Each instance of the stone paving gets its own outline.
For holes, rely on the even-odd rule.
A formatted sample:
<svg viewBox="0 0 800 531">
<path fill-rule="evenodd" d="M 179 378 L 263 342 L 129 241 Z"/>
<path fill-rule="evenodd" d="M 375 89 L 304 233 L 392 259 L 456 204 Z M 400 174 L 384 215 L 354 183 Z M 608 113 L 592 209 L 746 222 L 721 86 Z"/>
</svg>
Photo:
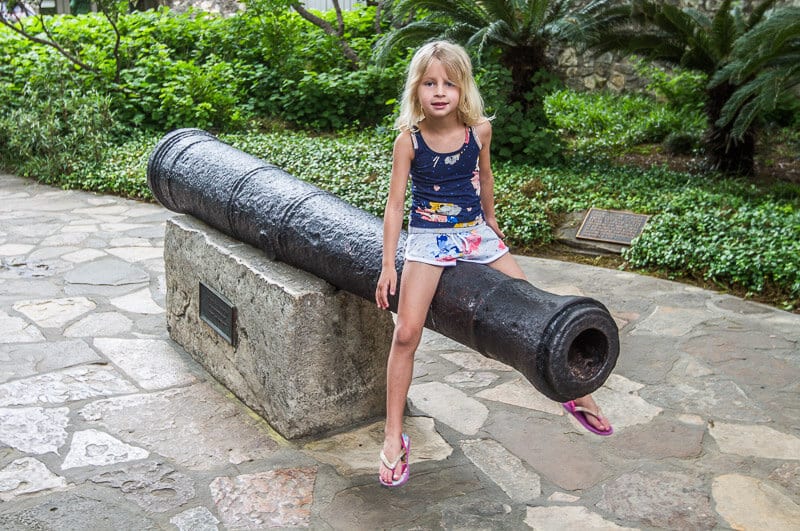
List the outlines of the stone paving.
<svg viewBox="0 0 800 531">
<path fill-rule="evenodd" d="M 432 332 L 426 332 L 417 360 L 405 428 L 412 438 L 411 482 L 397 491 L 378 487 L 376 474 L 382 422 L 343 430 L 320 440 L 286 441 L 204 372 L 168 335 L 164 321 L 163 222 L 173 214 L 158 206 L 107 196 L 59 190 L 7 175 L 0 182 L 0 529 L 249 529 L 304 527 L 321 529 L 800 529 L 800 316 L 689 286 L 623 272 L 532 258 L 518 259 L 534 285 L 555 293 L 588 295 L 606 303 L 621 328 L 622 350 L 615 373 L 595 395 L 616 428 L 613 437 L 598 437 L 584 430 L 556 404 L 538 394 L 519 374 Z"/>
</svg>

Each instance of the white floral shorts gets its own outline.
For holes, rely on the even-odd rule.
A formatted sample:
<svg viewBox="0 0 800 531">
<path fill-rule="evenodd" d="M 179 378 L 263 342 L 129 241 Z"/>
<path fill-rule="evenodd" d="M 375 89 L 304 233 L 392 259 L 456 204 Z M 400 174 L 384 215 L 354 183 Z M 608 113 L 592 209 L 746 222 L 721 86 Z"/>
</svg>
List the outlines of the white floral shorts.
<svg viewBox="0 0 800 531">
<path fill-rule="evenodd" d="M 410 229 L 405 246 L 405 260 L 421 262 L 439 266 L 454 266 L 458 260 L 480 263 L 491 263 L 510 251 L 504 243 L 488 225 L 483 223 L 478 225 L 461 229 L 448 229 L 444 231 L 437 229 Z"/>
</svg>

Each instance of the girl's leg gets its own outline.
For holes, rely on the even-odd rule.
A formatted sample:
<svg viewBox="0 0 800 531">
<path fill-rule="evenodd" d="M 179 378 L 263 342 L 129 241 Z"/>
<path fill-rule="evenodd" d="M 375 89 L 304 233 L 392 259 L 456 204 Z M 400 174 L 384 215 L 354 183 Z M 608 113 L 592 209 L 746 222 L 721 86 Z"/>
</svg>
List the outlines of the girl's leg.
<svg viewBox="0 0 800 531">
<path fill-rule="evenodd" d="M 527 280 L 526 276 L 516 261 L 510 253 L 506 253 L 496 260 L 488 265 L 492 268 L 502 272 L 513 278 Z"/>
<path fill-rule="evenodd" d="M 393 462 L 400 453 L 403 420 L 408 390 L 412 379 L 414 355 L 420 340 L 423 328 L 432 299 L 437 287 L 443 268 L 418 262 L 409 261 L 404 264 L 400 285 L 397 318 L 387 366 L 387 395 L 384 452 L 388 460 Z M 400 478 L 400 466 L 395 470 L 394 479 L 391 471 L 381 463 L 380 476 L 387 483 Z"/>
<path fill-rule="evenodd" d="M 588 422 L 596 428 L 602 431 L 607 431 L 611 427 L 609 421 L 602 415 L 598 406 L 591 395 L 588 395 L 575 399 L 575 404 L 584 407 L 597 414 L 599 418 L 590 415 L 586 415 Z M 497 260 L 489 264 L 492 268 L 500 271 L 513 278 L 526 279 L 526 276 L 510 253 L 506 253 Z"/>
</svg>

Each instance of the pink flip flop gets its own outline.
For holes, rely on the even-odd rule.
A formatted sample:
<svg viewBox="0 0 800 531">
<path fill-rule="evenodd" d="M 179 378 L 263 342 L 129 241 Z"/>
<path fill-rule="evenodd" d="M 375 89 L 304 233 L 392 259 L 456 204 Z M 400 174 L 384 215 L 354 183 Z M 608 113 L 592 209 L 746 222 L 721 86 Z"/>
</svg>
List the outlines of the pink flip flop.
<svg viewBox="0 0 800 531">
<path fill-rule="evenodd" d="M 380 458 L 382 462 L 386 467 L 394 472 L 397 466 L 402 466 L 402 470 L 400 478 L 387 483 L 379 475 L 379 480 L 382 485 L 389 487 L 397 487 L 401 486 L 407 482 L 410 476 L 409 461 L 410 463 L 410 439 L 406 434 L 402 434 L 401 441 L 401 451 L 394 462 L 389 462 L 382 449 L 380 453 Z"/>
<path fill-rule="evenodd" d="M 562 404 L 562 406 L 584 427 L 589 431 L 598 435 L 607 436 L 613 434 L 613 427 L 609 426 L 608 431 L 603 431 L 596 428 L 589 423 L 586 416 L 589 415 L 598 419 L 600 418 L 599 413 L 595 413 L 588 409 L 580 406 L 575 405 L 575 401 L 570 401 Z"/>
</svg>

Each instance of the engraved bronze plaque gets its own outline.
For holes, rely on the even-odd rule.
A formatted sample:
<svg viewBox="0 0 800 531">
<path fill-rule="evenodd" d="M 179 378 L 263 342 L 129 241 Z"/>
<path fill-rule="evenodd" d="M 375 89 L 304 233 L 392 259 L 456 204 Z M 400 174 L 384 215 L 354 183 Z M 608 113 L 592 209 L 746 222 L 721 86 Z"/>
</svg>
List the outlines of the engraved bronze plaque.
<svg viewBox="0 0 800 531">
<path fill-rule="evenodd" d="M 640 235 L 650 216 L 623 211 L 606 210 L 594 208 L 589 209 L 576 235 L 577 238 L 629 245 L 633 239 Z"/>
<path fill-rule="evenodd" d="M 199 294 L 200 318 L 205 322 L 229 343 L 235 346 L 235 329 L 236 309 L 230 301 L 201 282 L 199 284 Z"/>
</svg>

